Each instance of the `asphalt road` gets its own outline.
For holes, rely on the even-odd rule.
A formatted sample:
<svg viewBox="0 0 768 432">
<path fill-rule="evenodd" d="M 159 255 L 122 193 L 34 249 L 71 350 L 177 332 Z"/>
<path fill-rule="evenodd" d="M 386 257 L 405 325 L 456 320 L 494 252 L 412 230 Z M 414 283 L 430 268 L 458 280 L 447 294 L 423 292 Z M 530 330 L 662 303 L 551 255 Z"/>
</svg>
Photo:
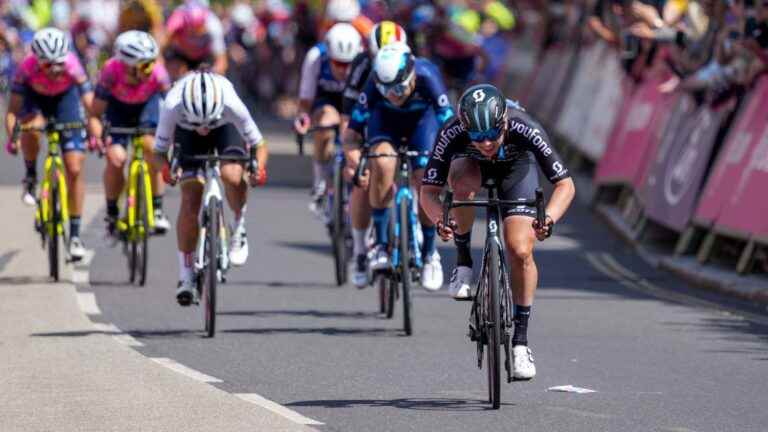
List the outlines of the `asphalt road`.
<svg viewBox="0 0 768 432">
<path fill-rule="evenodd" d="M 466 337 L 468 303 L 453 302 L 446 293 L 415 292 L 415 335 L 403 336 L 399 311 L 392 321 L 377 315 L 376 291 L 334 286 L 329 242 L 322 226 L 307 212 L 307 190 L 300 188 L 270 187 L 251 191 L 247 225 L 250 244 L 249 264 L 229 273 L 219 309 L 218 333 L 214 339 L 203 338 L 199 308 L 179 308 L 174 297 L 177 273 L 175 235 L 152 238 L 148 286 L 128 286 L 126 262 L 119 248 L 110 249 L 100 241 L 103 225 L 98 222 L 85 228 L 86 243 L 96 251 L 90 267 L 90 285 L 78 289 L 94 292 L 102 314 L 99 320 L 112 323 L 145 345 L 135 349 L 149 357 L 166 357 L 223 381 L 212 385 L 233 393 L 257 393 L 320 422 L 319 430 L 338 431 L 512 431 L 765 431 L 768 420 L 768 317 L 731 300 L 689 289 L 680 282 L 647 266 L 618 240 L 579 201 L 551 239 L 539 245 L 536 257 L 542 277 L 530 323 L 530 340 L 539 373 L 533 381 L 502 385 L 503 407 L 497 411 L 487 410 L 485 372 L 476 369 L 474 347 Z M 17 183 L 20 162 L 0 159 L 0 183 Z M 597 391 L 584 395 L 547 391 L 549 387 L 569 384 Z M 178 193 L 170 190 L 165 205 L 171 216 L 177 215 Z M 89 161 L 89 182 L 98 183 L 100 160 Z M 451 249 L 441 244 L 446 272 L 454 259 Z M 477 254 L 483 235 L 474 235 Z M 60 337 L 78 337 L 62 331 Z"/>
</svg>

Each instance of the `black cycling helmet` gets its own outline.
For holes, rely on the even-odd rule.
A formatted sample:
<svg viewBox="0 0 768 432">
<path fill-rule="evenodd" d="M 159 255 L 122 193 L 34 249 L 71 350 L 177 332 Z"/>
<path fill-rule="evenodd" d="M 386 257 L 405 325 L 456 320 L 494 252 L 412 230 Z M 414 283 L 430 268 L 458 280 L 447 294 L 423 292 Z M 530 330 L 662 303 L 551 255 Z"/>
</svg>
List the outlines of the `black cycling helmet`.
<svg viewBox="0 0 768 432">
<path fill-rule="evenodd" d="M 506 99 L 498 88 L 489 84 L 480 84 L 468 88 L 461 96 L 458 103 L 458 112 L 460 121 L 468 132 L 472 141 L 496 140 L 502 132 L 507 108 Z"/>
</svg>

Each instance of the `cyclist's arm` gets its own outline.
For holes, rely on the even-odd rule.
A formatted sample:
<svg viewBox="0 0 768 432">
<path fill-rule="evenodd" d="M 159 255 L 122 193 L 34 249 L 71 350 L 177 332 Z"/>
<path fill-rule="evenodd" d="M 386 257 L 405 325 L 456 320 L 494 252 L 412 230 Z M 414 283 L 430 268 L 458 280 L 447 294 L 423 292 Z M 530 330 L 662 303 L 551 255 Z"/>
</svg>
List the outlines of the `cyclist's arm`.
<svg viewBox="0 0 768 432">
<path fill-rule="evenodd" d="M 232 123 L 238 131 L 248 148 L 253 146 L 257 148 L 257 159 L 262 167 L 266 167 L 267 157 L 266 144 L 264 138 L 250 113 L 244 103 L 239 97 L 231 83 L 226 83 L 223 87 L 223 97 L 226 102 L 224 116 L 225 120 Z"/>
<path fill-rule="evenodd" d="M 436 223 L 442 220 L 442 204 L 439 196 L 448 178 L 451 163 L 455 149 L 461 146 L 464 130 L 458 120 L 454 119 L 445 125 L 436 136 L 436 140 L 422 179 L 421 198 L 422 207 L 430 220 Z"/>
<path fill-rule="evenodd" d="M 11 92 L 11 94 L 5 118 L 5 123 L 6 131 L 8 139 L 13 138 L 13 132 L 16 126 L 17 122 L 17 114 L 21 111 L 23 104 L 23 95 L 19 93 L 15 92 Z"/>
<path fill-rule="evenodd" d="M 313 47 L 307 53 L 302 66 L 301 76 L 299 90 L 299 109 L 298 114 L 309 114 L 311 105 L 316 95 L 317 85 L 317 80 L 320 73 L 321 61 L 321 55 L 320 51 L 317 47 Z"/>
<path fill-rule="evenodd" d="M 174 87 L 169 93 L 165 100 L 160 105 L 160 111 L 158 125 L 155 132 L 154 147 L 154 152 L 155 156 L 158 161 L 167 162 L 167 154 L 169 149 L 173 143 L 174 137 L 175 129 L 180 119 L 178 108 L 180 104 L 180 97 L 181 87 Z"/>
<path fill-rule="evenodd" d="M 348 118 L 351 113 L 364 86 L 368 73 L 370 60 L 367 51 L 358 55 L 353 61 L 349 75 L 347 77 L 343 94 L 342 114 Z"/>
<path fill-rule="evenodd" d="M 450 118 L 454 116 L 454 112 L 451 106 L 444 81 L 437 67 L 431 63 L 427 63 L 426 67 L 428 71 L 427 80 L 431 94 L 436 115 L 441 125 L 446 123 Z"/>
<path fill-rule="evenodd" d="M 223 25 L 216 15 L 211 12 L 208 16 L 206 23 L 207 30 L 211 37 L 211 52 L 214 57 L 214 62 L 212 66 L 212 71 L 221 75 L 225 75 L 228 67 L 228 62 L 225 42 Z"/>
</svg>

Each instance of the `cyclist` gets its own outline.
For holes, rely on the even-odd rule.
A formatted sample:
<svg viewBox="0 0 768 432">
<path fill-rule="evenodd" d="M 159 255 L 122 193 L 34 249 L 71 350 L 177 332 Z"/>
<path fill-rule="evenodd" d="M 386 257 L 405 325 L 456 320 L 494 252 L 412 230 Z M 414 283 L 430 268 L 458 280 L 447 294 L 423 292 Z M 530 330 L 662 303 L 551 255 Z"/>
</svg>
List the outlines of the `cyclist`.
<svg viewBox="0 0 768 432">
<path fill-rule="evenodd" d="M 75 122 L 84 120 L 82 115 L 83 107 L 90 111 L 93 98 L 92 87 L 80 62 L 70 48 L 69 40 L 63 32 L 54 28 L 44 28 L 35 33 L 31 46 L 32 52 L 20 63 L 14 78 L 5 124 L 8 138 L 12 136 L 18 121 L 36 127 L 43 127 L 47 119 L 53 118 L 57 122 Z M 85 130 L 62 131 L 62 149 L 69 195 L 70 227 L 69 255 L 72 260 L 79 260 L 85 255 L 85 248 L 80 237 L 81 216 L 85 192 L 85 180 L 82 171 L 85 147 Z M 24 188 L 22 200 L 27 205 L 36 205 L 35 190 L 37 179 L 36 161 L 40 148 L 40 134 L 35 132 L 21 133 L 21 148 L 27 172 L 23 181 Z M 5 149 L 14 154 L 18 151 L 18 143 L 9 139 Z"/>
<path fill-rule="evenodd" d="M 343 120 L 347 123 L 359 96 L 369 78 L 373 65 L 373 61 L 380 48 L 391 43 L 407 43 L 407 38 L 405 30 L 397 24 L 391 21 L 383 21 L 375 25 L 369 36 L 368 52 L 359 53 L 352 63 L 343 94 Z M 371 210 L 367 188 L 354 186 L 351 193 L 349 206 L 352 225 L 353 243 L 353 251 L 356 260 L 352 278 L 353 283 L 358 287 L 365 287 L 368 283 L 367 238 L 371 220 Z M 347 160 L 354 160 L 349 166 L 356 166 L 359 162 L 361 149 L 355 148 L 344 152 Z M 354 174 L 354 171 L 348 168 L 344 171 L 349 181 Z"/>
<path fill-rule="evenodd" d="M 459 114 L 440 131 L 423 179 L 422 207 L 432 221 L 442 221 L 442 206 L 439 195 L 447 180 L 457 200 L 471 199 L 481 188 L 481 179 L 492 177 L 500 182 L 500 200 L 535 199 L 535 191 L 539 186 L 537 163 L 555 188 L 546 209 L 546 223 L 543 227 L 531 222 L 536 214 L 535 208 L 524 206 L 508 206 L 503 212 L 505 246 L 509 254 L 510 274 L 513 292 L 515 329 L 512 340 L 514 363 L 513 373 L 516 379 L 531 379 L 536 372 L 531 351 L 527 345 L 527 327 L 538 279 L 537 269 L 532 253 L 536 239 L 543 240 L 551 234 L 554 224 L 563 217 L 575 194 L 575 187 L 567 169 L 553 147 L 545 130 L 515 102 L 507 100 L 497 88 L 487 83 L 467 88 L 460 99 L 458 105 Z M 439 225 L 440 237 L 445 240 L 454 239 L 457 251 L 457 261 L 450 280 L 450 293 L 457 299 L 471 298 L 472 259 L 470 252 L 470 238 L 474 215 L 473 208 L 453 208 L 451 226 Z"/>
<path fill-rule="evenodd" d="M 373 22 L 366 16 L 361 13 L 361 8 L 359 0 L 329 0 L 326 5 L 324 18 L 320 24 L 321 35 L 335 24 L 342 22 L 351 24 L 360 34 L 364 38 L 368 37 L 374 26 Z"/>
<path fill-rule="evenodd" d="M 242 100 L 238 96 L 232 84 L 225 77 L 208 72 L 194 72 L 188 74 L 173 86 L 161 107 L 159 124 L 155 136 L 155 149 L 156 161 L 167 167 L 166 155 L 172 142 L 177 142 L 181 152 L 181 202 L 177 224 L 177 237 L 180 279 L 176 294 L 178 303 L 186 307 L 192 302 L 194 286 L 193 275 L 193 255 L 198 239 L 198 216 L 203 194 L 202 162 L 183 161 L 183 156 L 205 155 L 214 147 L 220 155 L 246 156 L 251 146 L 257 146 L 258 171 L 249 175 L 250 185 L 264 184 L 266 180 L 267 147 L 260 131 Z M 242 266 L 248 258 L 248 246 L 244 218 L 246 209 L 247 187 L 243 180 L 243 164 L 234 162 L 222 162 L 220 172 L 227 200 L 234 217 L 229 258 L 234 266 Z M 243 141 L 234 140 L 232 126 L 237 129 Z M 169 182 L 175 182 L 178 173 L 169 173 Z"/>
<path fill-rule="evenodd" d="M 298 112 L 293 126 L 298 134 L 306 134 L 311 126 L 332 126 L 341 124 L 342 94 L 350 64 L 362 49 L 362 39 L 354 27 L 345 23 L 340 23 L 333 26 L 327 33 L 323 42 L 316 45 L 308 51 L 303 63 L 299 91 L 299 103 Z M 320 217 L 323 212 L 323 199 L 325 192 L 327 171 L 333 148 L 334 130 L 322 130 L 314 133 L 313 170 L 313 187 L 311 193 L 310 210 Z"/>
<path fill-rule="evenodd" d="M 166 42 L 163 52 L 171 79 L 176 80 L 188 71 L 208 66 L 217 74 L 225 74 L 228 66 L 224 36 L 224 27 L 219 18 L 203 3 L 197 0 L 191 0 L 177 7 L 167 20 L 165 32 Z"/>
<path fill-rule="evenodd" d="M 140 127 L 153 128 L 157 126 L 160 105 L 163 95 L 169 90 L 170 82 L 166 70 L 161 64 L 157 64 L 158 47 L 150 34 L 142 31 L 130 30 L 119 35 L 115 41 L 114 57 L 107 61 L 101 71 L 96 90 L 92 113 L 92 122 L 97 133 L 89 139 L 89 147 L 102 149 L 106 145 L 106 163 L 103 175 L 105 191 L 107 215 L 106 219 L 108 236 L 116 238 L 116 227 L 119 213 L 118 199 L 124 187 L 125 181 L 123 169 L 127 159 L 127 147 L 130 143 L 131 136 L 111 133 L 107 143 L 102 142 L 101 125 L 100 119 L 103 114 L 112 127 Z M 160 173 L 151 168 L 155 230 L 159 233 L 165 233 L 170 227 L 170 223 L 162 210 L 164 185 Z M 153 135 L 143 137 L 148 160 L 151 160 Z"/>
<path fill-rule="evenodd" d="M 437 68 L 427 60 L 413 56 L 406 44 L 394 43 L 380 49 L 374 61 L 373 72 L 352 113 L 350 124 L 344 138 L 345 146 L 350 150 L 360 147 L 364 134 L 373 153 L 380 154 L 396 154 L 396 149 L 402 140 L 407 139 L 410 150 L 426 152 L 430 151 L 440 125 L 448 120 L 453 114 L 443 81 Z M 392 158 L 377 158 L 371 160 L 370 179 L 370 197 L 376 239 L 370 265 L 373 271 L 385 271 L 391 268 L 388 246 L 389 207 L 393 197 L 393 188 L 397 162 Z M 422 286 L 429 290 L 437 290 L 442 286 L 443 278 L 440 256 L 435 249 L 435 224 L 420 210 L 420 218 L 422 226 L 424 266 L 422 270 Z M 414 190 L 418 191 L 420 187 L 419 180 L 429 157 L 423 156 L 412 161 Z M 365 174 L 364 184 L 369 180 Z"/>
</svg>

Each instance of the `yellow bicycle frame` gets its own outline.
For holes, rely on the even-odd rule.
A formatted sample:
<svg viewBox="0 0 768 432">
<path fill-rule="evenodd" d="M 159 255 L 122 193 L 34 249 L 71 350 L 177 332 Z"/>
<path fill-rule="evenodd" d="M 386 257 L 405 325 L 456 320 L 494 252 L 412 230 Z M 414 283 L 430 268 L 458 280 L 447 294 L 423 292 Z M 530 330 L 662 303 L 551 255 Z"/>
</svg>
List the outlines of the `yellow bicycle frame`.
<svg viewBox="0 0 768 432">
<path fill-rule="evenodd" d="M 59 146 L 60 140 L 60 134 L 56 131 L 51 131 L 47 133 L 48 145 L 48 154 L 44 162 L 44 173 L 40 191 L 40 195 L 36 217 L 41 227 L 45 227 L 48 231 L 49 236 L 53 236 L 53 229 L 56 229 L 58 235 L 62 235 L 64 223 L 69 220 L 68 197 L 68 192 L 66 184 L 64 164 L 60 154 Z M 51 199 L 50 195 L 53 181 L 58 181 L 58 188 L 60 196 L 59 204 L 60 202 L 61 214 L 60 223 L 55 227 L 51 224 L 54 209 L 51 205 Z M 53 169 L 55 165 L 57 172 L 57 178 L 53 178 Z"/>
<path fill-rule="evenodd" d="M 127 225 L 125 228 L 128 232 L 129 237 L 138 238 L 154 230 L 154 212 L 152 198 L 152 187 L 149 166 L 144 157 L 143 136 L 134 136 L 130 139 L 133 150 L 133 155 L 129 167 L 129 173 L 127 187 Z M 143 195 L 146 203 L 148 227 L 143 227 L 144 232 L 137 225 L 137 208 L 136 203 L 138 192 L 137 188 L 142 187 L 139 185 L 143 185 L 144 191 Z M 143 175 L 141 179 L 139 176 L 143 169 Z"/>
</svg>

